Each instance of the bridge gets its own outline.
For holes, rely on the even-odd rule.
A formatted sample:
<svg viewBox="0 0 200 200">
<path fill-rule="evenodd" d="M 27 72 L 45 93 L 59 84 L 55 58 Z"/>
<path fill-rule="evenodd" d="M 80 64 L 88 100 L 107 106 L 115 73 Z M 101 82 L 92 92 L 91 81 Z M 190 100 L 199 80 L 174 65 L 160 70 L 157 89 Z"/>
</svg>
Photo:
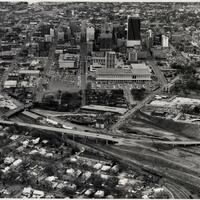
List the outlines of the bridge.
<svg viewBox="0 0 200 200">
<path fill-rule="evenodd" d="M 114 142 L 119 143 L 117 142 L 122 142 L 123 138 L 116 137 L 109 135 L 100 134 L 92 132 L 81 131 L 69 129 L 61 128 L 52 127 L 48 126 L 33 124 L 19 122 L 15 122 L 9 121 L 0 120 L 0 124 L 8 126 L 14 125 L 29 128 L 43 130 L 48 131 L 60 133 L 69 135 L 73 136 L 86 137 L 96 139 L 100 139 Z"/>
<path fill-rule="evenodd" d="M 75 136 L 79 137 L 95 139 L 99 139 L 103 140 L 107 142 L 108 141 L 115 143 L 119 144 L 117 145 L 133 146 L 141 144 L 150 144 L 155 145 L 153 144 L 162 145 L 170 145 L 174 147 L 175 146 L 185 146 L 200 145 L 200 141 L 191 141 L 193 140 L 187 141 L 165 141 L 161 140 L 141 139 L 132 139 L 120 137 L 112 136 L 114 135 L 96 133 L 94 132 L 89 132 L 76 130 L 70 129 L 60 128 L 47 126 L 34 124 L 24 123 L 20 122 L 16 122 L 0 120 L 0 124 L 8 126 L 15 125 L 28 128 L 43 130 L 53 132 L 55 132 L 72 136 L 74 137 Z"/>
<path fill-rule="evenodd" d="M 32 103 L 28 103 L 30 104 L 22 105 L 14 109 L 10 110 L 1 116 L 2 119 L 7 119 L 18 113 L 22 112 L 22 111 L 31 107 L 32 107 L 33 104 Z"/>
</svg>

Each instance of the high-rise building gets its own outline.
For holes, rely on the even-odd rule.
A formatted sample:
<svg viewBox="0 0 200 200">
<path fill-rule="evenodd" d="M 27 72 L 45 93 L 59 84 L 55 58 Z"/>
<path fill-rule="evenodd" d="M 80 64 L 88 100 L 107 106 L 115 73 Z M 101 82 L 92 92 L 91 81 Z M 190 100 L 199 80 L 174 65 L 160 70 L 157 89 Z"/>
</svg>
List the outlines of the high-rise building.
<svg viewBox="0 0 200 200">
<path fill-rule="evenodd" d="M 65 28 L 64 29 L 64 33 L 65 33 L 64 37 L 65 41 L 67 41 L 71 40 L 72 36 L 71 30 L 69 26 Z"/>
<path fill-rule="evenodd" d="M 132 50 L 134 51 L 128 52 L 128 58 L 129 62 L 137 62 L 138 56 L 138 55 L 137 51 L 136 51 Z"/>
<path fill-rule="evenodd" d="M 59 31 L 58 34 L 58 40 L 60 41 L 64 41 L 64 31 Z"/>
<path fill-rule="evenodd" d="M 112 34 L 110 33 L 102 33 L 100 36 L 100 50 L 112 50 L 113 46 Z"/>
<path fill-rule="evenodd" d="M 86 33 L 86 21 L 82 21 L 81 28 L 81 38 L 80 43 L 81 41 L 80 50 L 80 67 L 81 83 L 82 99 L 82 105 L 85 105 L 86 101 L 86 94 L 87 78 L 87 50 Z"/>
<path fill-rule="evenodd" d="M 156 46 L 161 46 L 162 44 L 162 34 L 158 33 L 156 34 L 154 34 L 153 39 L 153 45 Z"/>
<path fill-rule="evenodd" d="M 94 41 L 95 31 L 94 27 L 87 27 L 86 32 L 87 41 Z"/>
<path fill-rule="evenodd" d="M 153 33 L 154 32 L 150 29 L 147 31 L 148 37 L 152 37 Z"/>
<path fill-rule="evenodd" d="M 108 51 L 110 52 L 106 52 L 106 67 L 109 68 L 115 68 L 116 60 L 116 53 L 112 51 Z"/>
<path fill-rule="evenodd" d="M 54 29 L 52 28 L 50 28 L 50 34 L 53 38 L 54 37 L 55 33 Z"/>
<path fill-rule="evenodd" d="M 87 44 L 87 53 L 91 53 L 93 50 L 93 41 L 88 41 Z"/>
<path fill-rule="evenodd" d="M 163 35 L 162 36 L 162 47 L 164 48 L 168 48 L 169 46 L 169 38 L 167 36 Z"/>
<path fill-rule="evenodd" d="M 140 18 L 136 17 L 128 16 L 128 23 L 127 40 L 127 47 L 132 47 L 141 45 L 141 40 L 140 23 Z"/>
<path fill-rule="evenodd" d="M 147 33 L 145 39 L 145 45 L 147 49 L 149 49 L 153 47 L 153 44 L 154 40 L 152 32 L 147 31 Z"/>
<path fill-rule="evenodd" d="M 106 23 L 102 24 L 101 29 L 101 33 L 112 33 L 113 29 L 113 24 L 112 23 L 104 22 Z"/>
<path fill-rule="evenodd" d="M 51 33 L 49 32 L 53 30 L 50 30 L 54 28 L 53 27 L 50 23 L 45 23 L 47 24 L 41 24 L 39 28 L 40 32 L 41 32 L 41 36 L 44 37 L 44 35 L 50 35 Z"/>
</svg>

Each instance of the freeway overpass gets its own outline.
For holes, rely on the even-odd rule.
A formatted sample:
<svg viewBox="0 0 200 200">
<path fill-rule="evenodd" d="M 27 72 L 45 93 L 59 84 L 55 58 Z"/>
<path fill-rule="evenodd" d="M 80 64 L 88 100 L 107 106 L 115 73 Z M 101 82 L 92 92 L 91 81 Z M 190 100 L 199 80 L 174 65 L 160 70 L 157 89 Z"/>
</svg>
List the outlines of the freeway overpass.
<svg viewBox="0 0 200 200">
<path fill-rule="evenodd" d="M 18 113 L 19 113 L 28 108 L 29 108 L 34 104 L 30 103 L 29 104 L 23 105 L 20 106 L 14 109 L 10 110 L 1 116 L 1 118 L 3 118 L 7 119 Z"/>
<path fill-rule="evenodd" d="M 68 129 L 60 128 L 53 127 L 40 125 L 25 123 L 20 122 L 16 122 L 0 120 L 0 124 L 9 126 L 11 125 L 15 125 L 28 128 L 37 129 L 42 130 L 55 132 L 73 136 L 82 137 L 84 138 L 99 139 L 106 141 L 110 141 L 111 142 L 116 143 L 119 145 L 132 146 L 136 146 L 140 144 L 152 144 L 163 145 L 161 144 L 176 146 L 185 146 L 200 145 L 200 141 L 166 141 L 160 140 L 140 139 L 130 139 L 121 137 L 117 137 L 110 135 L 106 134 L 102 134 L 91 132 L 81 131 Z"/>
<path fill-rule="evenodd" d="M 114 133 L 115 133 L 119 132 L 116 130 L 130 117 L 137 111 L 141 109 L 145 104 L 150 102 L 154 97 L 155 95 L 160 93 L 163 90 L 164 86 L 162 87 L 157 90 L 153 92 L 148 96 L 141 102 L 132 109 L 125 113 L 125 115 L 115 124 L 111 127 L 111 131 Z"/>
<path fill-rule="evenodd" d="M 59 128 L 47 126 L 34 124 L 24 123 L 20 122 L 16 122 L 0 120 L 0 124 L 9 126 L 11 125 L 15 125 L 23 127 L 37 129 L 42 130 L 55 132 L 60 133 L 77 136 L 84 137 L 92 138 L 96 139 L 100 139 L 114 142 L 118 143 L 122 142 L 123 138 L 116 137 L 109 135 L 100 134 L 92 132 L 81 131 L 68 129 L 63 128 Z"/>
</svg>

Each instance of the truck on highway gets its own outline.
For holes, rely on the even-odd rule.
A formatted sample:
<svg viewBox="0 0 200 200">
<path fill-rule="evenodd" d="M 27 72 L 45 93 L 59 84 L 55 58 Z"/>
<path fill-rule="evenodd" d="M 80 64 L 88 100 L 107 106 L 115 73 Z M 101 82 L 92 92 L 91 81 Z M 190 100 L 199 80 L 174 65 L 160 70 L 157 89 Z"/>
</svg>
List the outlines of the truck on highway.
<svg viewBox="0 0 200 200">
<path fill-rule="evenodd" d="M 63 128 L 72 130 L 74 128 L 69 126 L 64 125 L 62 125 Z"/>
</svg>

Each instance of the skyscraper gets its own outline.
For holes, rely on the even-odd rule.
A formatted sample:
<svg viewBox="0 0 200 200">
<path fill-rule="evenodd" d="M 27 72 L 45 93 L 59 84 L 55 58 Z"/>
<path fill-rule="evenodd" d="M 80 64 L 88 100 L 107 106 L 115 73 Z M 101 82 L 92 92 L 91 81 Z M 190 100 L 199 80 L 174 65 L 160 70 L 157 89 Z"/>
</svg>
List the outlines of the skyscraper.
<svg viewBox="0 0 200 200">
<path fill-rule="evenodd" d="M 160 33 L 156 33 L 155 35 L 154 33 L 153 40 L 153 45 L 156 46 L 161 46 L 162 44 L 162 34 Z"/>
<path fill-rule="evenodd" d="M 106 67 L 109 68 L 115 68 L 116 60 L 116 53 L 112 51 L 108 51 L 110 52 L 106 52 Z"/>
<path fill-rule="evenodd" d="M 90 41 L 94 41 L 95 37 L 95 31 L 94 27 L 87 27 L 86 32 L 87 42 Z"/>
<path fill-rule="evenodd" d="M 162 47 L 164 48 L 168 48 L 169 46 L 169 38 L 167 36 L 163 35 L 162 36 Z"/>
<path fill-rule="evenodd" d="M 85 105 L 86 101 L 86 93 L 87 79 L 87 49 L 86 32 L 86 22 L 84 21 L 82 21 L 81 28 L 81 37 L 80 54 L 80 65 L 81 83 L 82 99 L 82 105 Z"/>
<path fill-rule="evenodd" d="M 132 47 L 141 45 L 141 40 L 140 23 L 140 19 L 141 18 L 137 17 L 128 16 L 128 23 L 127 40 L 127 47 Z"/>
<path fill-rule="evenodd" d="M 112 35 L 111 33 L 102 33 L 100 36 L 99 41 L 100 39 L 100 50 L 104 51 L 108 50 L 106 51 L 111 50 L 112 50 L 113 46 L 113 42 Z"/>
</svg>

